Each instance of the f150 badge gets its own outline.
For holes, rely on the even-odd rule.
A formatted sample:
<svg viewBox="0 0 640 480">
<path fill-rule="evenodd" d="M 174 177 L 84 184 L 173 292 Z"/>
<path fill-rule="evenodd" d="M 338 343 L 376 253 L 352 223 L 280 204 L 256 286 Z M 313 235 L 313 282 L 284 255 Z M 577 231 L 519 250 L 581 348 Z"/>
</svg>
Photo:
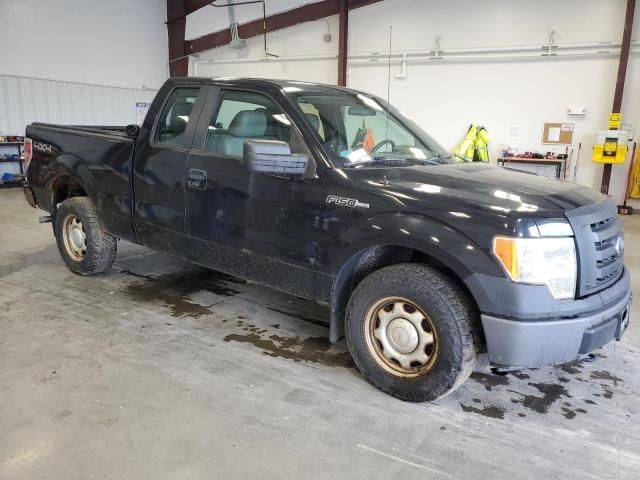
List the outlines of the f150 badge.
<svg viewBox="0 0 640 480">
<path fill-rule="evenodd" d="M 367 203 L 364 203 L 352 198 L 343 197 L 332 195 L 328 195 L 326 199 L 326 203 L 335 205 L 340 206 L 352 207 L 353 208 L 357 207 L 364 208 L 368 208 L 371 206 Z"/>
</svg>

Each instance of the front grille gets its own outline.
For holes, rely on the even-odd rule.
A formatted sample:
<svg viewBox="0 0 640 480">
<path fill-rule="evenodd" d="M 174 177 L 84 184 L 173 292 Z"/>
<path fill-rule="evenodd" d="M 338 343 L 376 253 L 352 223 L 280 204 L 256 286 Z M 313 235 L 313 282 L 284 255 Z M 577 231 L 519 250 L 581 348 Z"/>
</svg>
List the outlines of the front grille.
<svg viewBox="0 0 640 480">
<path fill-rule="evenodd" d="M 598 221 L 590 224 L 591 229 L 593 232 L 597 232 L 602 230 L 606 228 L 614 219 L 616 217 L 610 217 L 603 220 Z"/>
<path fill-rule="evenodd" d="M 622 230 L 620 221 L 617 215 L 617 207 L 610 199 L 566 212 L 567 217 L 573 228 L 578 252 L 579 266 L 577 294 L 581 297 L 595 293 L 611 285 L 619 278 L 623 271 L 623 258 L 616 250 L 617 239 Z"/>
</svg>

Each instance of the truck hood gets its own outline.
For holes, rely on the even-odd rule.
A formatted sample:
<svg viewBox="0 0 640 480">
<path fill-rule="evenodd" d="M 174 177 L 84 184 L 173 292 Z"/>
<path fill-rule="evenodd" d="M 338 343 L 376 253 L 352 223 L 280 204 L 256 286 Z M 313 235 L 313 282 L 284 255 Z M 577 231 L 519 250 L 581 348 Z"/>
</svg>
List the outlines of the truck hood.
<svg viewBox="0 0 640 480">
<path fill-rule="evenodd" d="M 387 194 L 397 191 L 405 196 L 418 197 L 422 200 L 426 197 L 438 195 L 443 202 L 448 198 L 454 201 L 463 201 L 467 203 L 483 204 L 504 212 L 523 212 L 536 213 L 563 212 L 602 200 L 605 196 L 593 190 L 574 183 L 481 163 L 466 163 L 464 164 L 448 164 L 433 166 L 423 166 L 392 168 L 386 168 L 387 186 Z"/>
</svg>

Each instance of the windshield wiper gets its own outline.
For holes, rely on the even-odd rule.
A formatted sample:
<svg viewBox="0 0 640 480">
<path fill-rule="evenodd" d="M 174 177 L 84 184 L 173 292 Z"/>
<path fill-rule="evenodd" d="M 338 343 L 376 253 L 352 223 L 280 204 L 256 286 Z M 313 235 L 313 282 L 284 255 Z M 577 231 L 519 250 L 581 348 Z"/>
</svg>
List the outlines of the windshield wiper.
<svg viewBox="0 0 640 480">
<path fill-rule="evenodd" d="M 343 164 L 343 168 L 353 168 L 364 165 L 373 165 L 394 166 L 403 165 L 408 163 L 414 159 L 410 159 L 403 157 L 374 157 L 373 159 L 365 160 L 360 160 Z"/>
<path fill-rule="evenodd" d="M 461 160 L 466 163 L 474 162 L 473 161 L 473 160 L 461 155 L 456 153 L 449 154 L 451 155 L 449 156 L 455 157 Z"/>
<path fill-rule="evenodd" d="M 343 168 L 352 168 L 363 165 L 367 165 L 375 163 L 375 159 L 371 159 L 369 160 L 360 160 L 352 162 L 345 163 L 343 164 Z"/>
<path fill-rule="evenodd" d="M 442 153 L 425 159 L 419 160 L 420 162 L 433 165 L 446 163 L 445 161 L 453 158 L 457 158 L 465 162 L 471 162 L 467 158 L 455 153 Z"/>
<path fill-rule="evenodd" d="M 416 159 L 417 162 L 424 164 L 429 164 L 433 165 L 445 163 L 444 160 L 448 160 L 448 159 L 452 158 L 452 155 L 448 153 L 440 153 L 430 157 L 422 159 Z"/>
</svg>

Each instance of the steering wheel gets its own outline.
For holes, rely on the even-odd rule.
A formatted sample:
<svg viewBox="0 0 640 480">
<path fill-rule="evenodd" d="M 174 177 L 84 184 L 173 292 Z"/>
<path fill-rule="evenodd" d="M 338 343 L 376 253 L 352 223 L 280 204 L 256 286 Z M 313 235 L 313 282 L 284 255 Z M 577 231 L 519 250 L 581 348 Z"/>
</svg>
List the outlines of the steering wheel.
<svg viewBox="0 0 640 480">
<path fill-rule="evenodd" d="M 394 149 L 396 145 L 394 141 L 389 139 L 385 139 L 376 144 L 373 148 L 371 152 L 372 153 L 376 152 L 383 146 L 387 144 L 391 144 L 392 150 Z"/>
</svg>

